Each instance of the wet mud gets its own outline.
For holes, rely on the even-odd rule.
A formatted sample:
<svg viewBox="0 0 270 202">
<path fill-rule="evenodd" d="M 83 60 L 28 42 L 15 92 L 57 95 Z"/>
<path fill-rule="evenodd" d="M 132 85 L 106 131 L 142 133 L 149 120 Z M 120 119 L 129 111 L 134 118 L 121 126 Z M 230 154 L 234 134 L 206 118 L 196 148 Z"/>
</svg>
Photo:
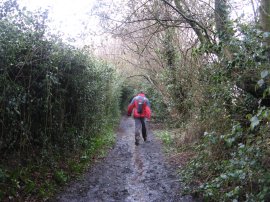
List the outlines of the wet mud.
<svg viewBox="0 0 270 202">
<path fill-rule="evenodd" d="M 189 196 L 181 196 L 180 193 L 181 187 L 179 181 L 179 176 L 177 176 L 176 171 L 165 159 L 162 150 L 160 141 L 155 138 L 151 131 L 149 131 L 148 135 L 150 142 L 144 143 L 141 137 L 140 146 L 135 146 L 134 133 L 134 120 L 131 118 L 123 117 L 120 124 L 117 134 L 117 142 L 106 158 L 99 162 L 94 166 L 79 180 L 70 185 L 61 193 L 57 195 L 53 201 L 66 202 L 101 202 L 105 201 L 112 202 L 116 201 L 131 202 L 147 202 L 188 201 L 195 201 Z"/>
</svg>

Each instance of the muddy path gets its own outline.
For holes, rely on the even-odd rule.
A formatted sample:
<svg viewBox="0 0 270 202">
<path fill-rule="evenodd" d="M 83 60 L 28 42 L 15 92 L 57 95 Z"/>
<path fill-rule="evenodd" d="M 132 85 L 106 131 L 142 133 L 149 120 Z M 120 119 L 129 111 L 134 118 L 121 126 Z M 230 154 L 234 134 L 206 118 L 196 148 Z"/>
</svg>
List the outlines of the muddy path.
<svg viewBox="0 0 270 202">
<path fill-rule="evenodd" d="M 151 131 L 149 131 L 148 135 L 150 142 L 148 143 L 144 143 L 141 138 L 140 146 L 135 146 L 134 141 L 134 120 L 131 118 L 123 117 L 120 124 L 117 134 L 117 142 L 114 148 L 109 153 L 107 157 L 93 167 L 84 175 L 82 179 L 75 182 L 68 187 L 52 201 L 77 201 L 85 201 L 101 202 L 106 201 L 110 202 L 117 201 L 130 202 L 137 201 L 141 202 L 162 201 L 193 201 L 191 197 L 187 196 L 183 197 L 179 196 L 180 187 L 177 176 L 174 169 L 165 160 L 160 143 L 153 135 Z"/>
</svg>

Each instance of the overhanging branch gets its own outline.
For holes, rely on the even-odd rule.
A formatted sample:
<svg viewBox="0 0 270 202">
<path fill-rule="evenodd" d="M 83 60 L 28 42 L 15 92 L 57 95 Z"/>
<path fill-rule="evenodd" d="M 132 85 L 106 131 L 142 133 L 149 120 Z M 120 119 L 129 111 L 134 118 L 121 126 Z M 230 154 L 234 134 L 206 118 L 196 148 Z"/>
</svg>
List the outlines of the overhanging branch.
<svg viewBox="0 0 270 202">
<path fill-rule="evenodd" d="M 175 1 L 176 5 L 177 6 L 172 5 L 171 3 L 166 0 L 160 0 L 162 1 L 169 6 L 184 18 L 187 22 L 191 26 L 201 42 L 201 43 L 205 43 L 205 39 L 208 39 L 206 40 L 210 41 L 210 38 L 208 34 L 206 29 L 205 29 L 203 25 L 200 24 L 200 23 L 193 19 L 187 16 L 186 15 L 183 10 L 178 0 Z M 206 36 L 204 36 L 201 31 L 202 29 L 205 35 Z"/>
</svg>

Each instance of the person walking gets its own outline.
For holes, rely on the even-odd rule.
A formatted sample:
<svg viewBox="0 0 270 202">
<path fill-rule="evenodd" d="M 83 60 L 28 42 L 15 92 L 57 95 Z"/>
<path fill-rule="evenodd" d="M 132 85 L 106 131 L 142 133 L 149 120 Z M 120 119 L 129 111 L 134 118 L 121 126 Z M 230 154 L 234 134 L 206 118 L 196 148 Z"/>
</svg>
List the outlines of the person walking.
<svg viewBox="0 0 270 202">
<path fill-rule="evenodd" d="M 151 114 L 150 103 L 148 99 L 145 95 L 144 92 L 140 92 L 138 95 L 133 98 L 131 102 L 128 106 L 128 110 L 127 115 L 130 117 L 133 111 L 133 115 L 135 122 L 135 145 L 139 146 L 140 136 L 140 130 L 142 130 L 142 135 L 145 142 L 147 142 L 150 140 L 147 140 L 147 134 L 146 119 L 150 119 L 151 118 Z"/>
</svg>

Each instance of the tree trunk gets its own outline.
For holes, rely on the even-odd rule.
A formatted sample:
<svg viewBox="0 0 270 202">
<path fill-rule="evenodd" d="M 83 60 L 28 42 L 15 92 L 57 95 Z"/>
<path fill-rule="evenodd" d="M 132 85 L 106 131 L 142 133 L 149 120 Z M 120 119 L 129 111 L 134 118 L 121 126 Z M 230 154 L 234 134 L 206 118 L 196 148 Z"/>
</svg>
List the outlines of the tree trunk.
<svg viewBox="0 0 270 202">
<path fill-rule="evenodd" d="M 260 21 L 261 27 L 264 32 L 270 32 L 270 1 L 268 0 L 261 0 L 260 13 Z M 269 47 L 270 45 L 270 37 L 269 35 L 266 39 L 266 42 Z"/>
</svg>

